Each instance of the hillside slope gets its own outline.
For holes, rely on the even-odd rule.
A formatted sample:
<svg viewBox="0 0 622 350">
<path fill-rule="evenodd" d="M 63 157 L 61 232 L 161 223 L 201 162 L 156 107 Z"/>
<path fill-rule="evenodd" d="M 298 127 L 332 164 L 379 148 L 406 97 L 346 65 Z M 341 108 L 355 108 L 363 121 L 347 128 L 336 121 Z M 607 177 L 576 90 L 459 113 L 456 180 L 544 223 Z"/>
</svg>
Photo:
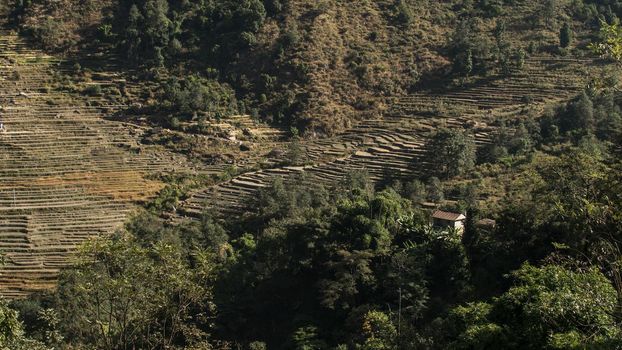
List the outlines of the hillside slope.
<svg viewBox="0 0 622 350">
<path fill-rule="evenodd" d="M 161 172 L 194 171 L 198 168 L 183 157 L 155 147 L 139 144 L 144 130 L 138 126 L 105 120 L 105 116 L 124 107 L 119 102 L 111 101 L 107 95 L 97 97 L 59 91 L 55 86 L 54 77 L 70 69 L 60 60 L 29 47 L 27 43 L 15 35 L 5 31 L 0 33 L 0 121 L 3 125 L 0 135 L 0 246 L 6 261 L 0 270 L 0 293 L 5 296 L 22 296 L 30 292 L 52 287 L 60 267 L 66 264 L 70 253 L 87 238 L 112 232 L 121 227 L 137 206 L 155 196 L 164 186 L 163 182 L 147 178 Z M 105 87 L 115 86 L 118 76 L 102 73 L 99 80 L 90 84 Z"/>
<path fill-rule="evenodd" d="M 89 42 L 109 20 L 106 8 L 115 7 L 115 1 L 90 8 L 87 22 L 59 14 L 65 3 L 70 12 L 84 9 L 71 0 L 40 0 L 19 15 L 21 28 L 45 39 L 58 33 L 42 31 L 46 18 L 60 18 L 61 36 L 83 44 L 48 56 L 31 43 L 5 30 L 0 38 L 0 106 L 0 120 L 5 126 L 0 142 L 7 151 L 0 158 L 0 211 L 5 213 L 0 222 L 0 243 L 8 262 L 0 277 L 0 288 L 5 295 L 20 296 L 31 291 L 51 287 L 58 269 L 84 238 L 117 230 L 138 205 L 155 197 L 165 184 L 152 178 L 161 173 L 185 173 L 215 176 L 217 183 L 196 190 L 178 207 L 167 208 L 176 220 L 199 217 L 206 209 L 216 214 L 239 215 L 252 210 L 252 199 L 275 178 L 304 173 L 316 182 L 335 186 L 351 171 L 366 170 L 376 184 L 394 179 L 428 178 L 431 173 L 429 139 L 440 128 L 462 129 L 473 135 L 477 145 L 484 148 L 504 125 L 540 117 L 545 109 L 574 96 L 608 67 L 583 48 L 593 35 L 592 21 L 574 17 L 570 2 L 561 2 L 551 21 L 539 15 L 543 4 L 521 0 L 501 6 L 501 13 L 456 1 L 362 1 L 354 6 L 335 0 L 316 2 L 289 0 L 277 13 L 266 16 L 254 35 L 255 42 L 221 66 L 220 83 L 231 85 L 247 109 L 261 108 L 262 113 L 208 116 L 195 111 L 180 122 L 170 113 L 168 125 L 154 125 L 161 101 L 159 82 L 172 75 L 206 74 L 188 47 L 183 64 L 153 68 L 125 66 L 124 57 L 111 49 L 111 43 Z M 560 50 L 557 32 L 564 22 L 571 23 L 575 36 L 571 46 Z M 469 72 L 456 71 L 461 56 L 451 52 L 465 43 L 471 58 Z M 307 139 L 284 141 L 284 126 L 304 126 Z M 461 17 L 473 17 L 463 33 L 460 29 Z M 273 106 L 285 100 L 288 107 L 275 114 Z M 278 124 L 275 128 L 259 121 L 261 114 L 266 121 Z"/>
<path fill-rule="evenodd" d="M 367 116 L 378 116 L 386 107 L 386 97 L 404 94 L 415 86 L 421 76 L 447 66 L 449 61 L 440 54 L 448 33 L 452 30 L 456 17 L 452 10 L 453 2 L 418 1 L 359 1 L 354 7 L 347 1 L 329 0 L 314 2 L 299 0 L 266 1 L 258 5 L 269 14 L 262 13 L 249 46 L 224 42 L 239 51 L 232 54 L 229 47 L 205 62 L 204 46 L 213 43 L 195 43 L 204 39 L 190 38 L 196 21 L 209 21 L 218 19 L 193 18 L 199 10 L 172 3 L 164 6 L 163 15 L 180 28 L 163 42 L 178 42 L 181 48 L 179 58 L 167 53 L 164 58 L 166 66 L 183 75 L 205 67 L 217 73 L 221 80 L 232 85 L 248 111 L 255 110 L 266 120 L 296 126 L 307 131 L 308 136 L 334 135 Z M 127 45 L 126 23 L 127 7 L 134 2 L 140 9 L 144 1 L 81 2 L 70 0 L 37 0 L 14 12 L 13 16 L 23 32 L 33 36 L 44 48 L 59 52 L 74 52 L 88 46 L 106 45 L 111 41 Z M 201 29 L 208 32 L 212 30 L 227 39 L 237 34 L 229 32 L 221 35 L 217 25 L 215 29 Z M 219 43 L 210 50 L 220 50 Z M 127 48 L 121 47 L 122 54 L 127 53 Z M 163 46 L 162 53 L 171 51 Z M 223 21 L 222 26 L 232 25 Z"/>
</svg>

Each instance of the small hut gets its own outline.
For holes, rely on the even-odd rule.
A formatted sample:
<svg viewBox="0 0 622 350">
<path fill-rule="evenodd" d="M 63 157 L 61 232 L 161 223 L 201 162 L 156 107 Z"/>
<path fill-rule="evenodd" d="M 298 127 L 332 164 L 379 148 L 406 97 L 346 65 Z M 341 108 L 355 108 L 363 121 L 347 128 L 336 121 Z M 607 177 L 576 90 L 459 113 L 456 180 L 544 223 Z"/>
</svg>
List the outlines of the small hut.
<svg viewBox="0 0 622 350">
<path fill-rule="evenodd" d="M 455 230 L 459 233 L 462 234 L 464 230 L 466 218 L 465 214 L 458 213 L 448 212 L 440 210 L 435 210 L 432 215 L 432 223 L 433 227 L 441 229 L 446 229 L 450 228 Z"/>
</svg>

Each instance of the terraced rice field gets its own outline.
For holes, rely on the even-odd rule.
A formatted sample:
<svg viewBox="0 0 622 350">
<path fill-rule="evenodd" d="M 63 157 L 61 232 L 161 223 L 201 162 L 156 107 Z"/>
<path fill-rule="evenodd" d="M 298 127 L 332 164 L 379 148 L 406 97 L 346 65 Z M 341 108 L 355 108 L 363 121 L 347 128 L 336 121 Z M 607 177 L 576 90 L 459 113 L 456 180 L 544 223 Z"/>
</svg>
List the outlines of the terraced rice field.
<svg viewBox="0 0 622 350">
<path fill-rule="evenodd" d="M 495 128 L 492 124 L 499 117 L 519 118 L 526 113 L 526 109 L 541 110 L 547 105 L 561 101 L 574 95 L 583 88 L 588 76 L 587 67 L 594 66 L 594 60 L 540 56 L 534 56 L 527 59 L 524 69 L 507 77 L 494 77 L 441 93 L 430 91 L 418 93 L 396 99 L 388 113 L 382 118 L 362 121 L 344 133 L 333 138 L 310 141 L 303 144 L 304 150 L 312 165 L 301 167 L 278 167 L 245 173 L 225 182 L 197 192 L 183 204 L 180 212 L 189 217 L 195 217 L 207 209 L 217 214 L 238 215 L 247 210 L 253 210 L 248 205 L 259 189 L 269 186 L 274 176 L 286 177 L 303 171 L 313 180 L 331 186 L 339 182 L 349 171 L 366 169 L 373 181 L 379 181 L 388 174 L 393 178 L 411 178 L 424 175 L 430 169 L 425 162 L 426 154 L 430 151 L 426 147 L 430 133 L 441 127 L 469 129 L 474 134 L 476 142 L 480 146 L 490 142 L 490 137 Z"/>
<path fill-rule="evenodd" d="M 120 227 L 139 203 L 152 198 L 164 184 L 145 178 L 152 173 L 192 170 L 193 166 L 182 157 L 157 148 L 138 144 L 143 131 L 140 127 L 104 119 L 105 115 L 124 107 L 103 98 L 84 97 L 50 89 L 53 74 L 66 69 L 62 62 L 31 48 L 16 36 L 9 33 L 0 33 L 0 121 L 3 125 L 0 135 L 0 250 L 4 253 L 6 262 L 0 269 L 0 294 L 9 297 L 18 297 L 30 292 L 52 287 L 59 269 L 78 245 L 89 237 L 112 232 Z M 94 84 L 114 85 L 113 76 L 98 79 Z"/>
<path fill-rule="evenodd" d="M 159 146 L 144 145 L 140 141 L 146 130 L 141 126 L 114 120 L 124 120 L 114 115 L 128 106 L 106 96 L 88 97 L 51 88 L 55 75 L 72 69 L 66 63 L 31 48 L 16 36 L 9 33 L 0 33 L 0 122 L 5 127 L 0 132 L 0 248 L 5 254 L 6 264 L 0 268 L 0 294 L 10 297 L 19 297 L 34 291 L 53 287 L 58 272 L 79 244 L 90 237 L 118 230 L 139 204 L 153 197 L 164 185 L 158 181 L 147 179 L 153 173 L 182 172 L 217 174 L 227 168 L 228 164 L 204 165 L 192 163 L 184 156 L 170 152 Z M 366 169 L 375 182 L 387 176 L 408 178 L 425 175 L 429 168 L 425 162 L 429 135 L 439 127 L 466 128 L 473 132 L 479 145 L 487 144 L 495 128 L 492 122 L 501 117 L 520 118 L 528 107 L 537 110 L 573 95 L 583 87 L 588 76 L 586 70 L 594 61 L 534 55 L 528 59 L 523 70 L 505 78 L 494 77 L 440 93 L 425 91 L 395 99 L 391 108 L 383 117 L 361 121 L 345 132 L 334 137 L 300 142 L 308 166 L 280 166 L 287 143 L 282 141 L 283 131 L 257 124 L 247 116 L 232 117 L 212 126 L 226 133 L 235 148 L 241 130 L 249 130 L 251 151 L 238 155 L 237 166 L 253 168 L 261 164 L 262 170 L 244 172 L 227 181 L 194 192 L 177 211 L 177 219 L 194 218 L 207 209 L 221 215 L 239 215 L 248 210 L 258 190 L 269 185 L 274 177 L 285 177 L 302 172 L 315 181 L 331 186 L 339 182 L 349 171 Z M 96 73 L 90 84 L 98 84 L 105 88 L 122 84 L 123 88 L 139 92 L 142 86 L 126 81 L 122 75 L 114 72 L 114 63 L 109 63 Z"/>
</svg>

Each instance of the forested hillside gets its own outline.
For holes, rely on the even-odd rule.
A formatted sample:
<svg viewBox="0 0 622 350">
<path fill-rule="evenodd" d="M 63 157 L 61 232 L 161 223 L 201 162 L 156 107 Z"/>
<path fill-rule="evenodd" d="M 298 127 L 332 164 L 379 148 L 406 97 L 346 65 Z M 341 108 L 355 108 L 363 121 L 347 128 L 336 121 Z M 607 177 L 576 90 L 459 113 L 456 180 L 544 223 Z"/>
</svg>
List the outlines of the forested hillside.
<svg viewBox="0 0 622 350">
<path fill-rule="evenodd" d="M 0 349 L 353 349 L 620 349 L 622 345 L 622 225 L 622 97 L 620 90 L 622 55 L 622 0 L 357 0 L 9 0 L 1 2 L 0 57 L 0 246 L 4 259 L 0 272 Z"/>
<path fill-rule="evenodd" d="M 55 50 L 74 50 L 95 40 L 117 47 L 128 62 L 161 72 L 165 68 L 170 75 L 182 76 L 196 74 L 224 85 L 216 99 L 221 100 L 220 107 L 254 114 L 270 121 L 307 129 L 313 134 L 333 134 L 352 124 L 356 120 L 381 111 L 386 97 L 404 93 L 415 85 L 421 75 L 447 63 L 434 46 L 443 39 L 455 17 L 449 10 L 450 4 L 430 2 L 417 11 L 414 6 L 406 2 L 378 1 L 359 2 L 356 6 L 346 6 L 341 1 L 270 1 L 251 0 L 208 2 L 150 1 L 88 2 L 56 1 L 24 2 L 13 14 L 23 29 L 37 37 L 43 46 Z M 188 101 L 192 110 L 204 111 L 204 107 Z M 240 102 L 229 106 L 232 101 L 230 94 L 235 94 Z M 173 98 L 172 105 L 185 104 Z"/>
</svg>

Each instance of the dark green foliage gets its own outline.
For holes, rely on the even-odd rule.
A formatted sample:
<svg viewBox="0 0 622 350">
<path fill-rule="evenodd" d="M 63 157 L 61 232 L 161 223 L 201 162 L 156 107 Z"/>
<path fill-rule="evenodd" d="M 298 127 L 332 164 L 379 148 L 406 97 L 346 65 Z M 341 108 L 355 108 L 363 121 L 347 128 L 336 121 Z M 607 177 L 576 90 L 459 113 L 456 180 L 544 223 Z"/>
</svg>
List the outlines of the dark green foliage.
<svg viewBox="0 0 622 350">
<path fill-rule="evenodd" d="M 616 293 L 606 277 L 596 269 L 576 272 L 559 266 L 551 265 L 538 268 L 529 265 L 525 265 L 511 275 L 515 280 L 514 286 L 490 304 L 484 303 L 474 303 L 454 309 L 448 319 L 449 324 L 445 327 L 459 331 L 450 347 L 456 349 L 489 348 L 518 349 L 537 349 L 550 348 L 555 349 L 606 348 L 615 341 L 622 341 L 620 330 L 615 326 L 614 313 L 616 302 Z"/>
<path fill-rule="evenodd" d="M 477 0 L 476 8 L 479 9 L 484 17 L 496 17 L 501 15 L 503 11 L 502 2 L 504 1 L 500 0 Z"/>
<path fill-rule="evenodd" d="M 263 3 L 258 0 L 226 1 L 203 3 L 182 2 L 163 0 L 121 0 L 119 4 L 113 21 L 113 30 L 122 39 L 121 47 L 134 62 L 156 67 L 172 63 L 185 49 L 197 49 L 193 53 L 201 57 L 204 64 L 210 64 L 214 66 L 226 66 L 235 53 L 248 47 L 255 42 L 254 36 L 267 16 Z M 270 10 L 276 12 L 280 11 L 281 5 L 279 1 L 270 1 Z"/>
<path fill-rule="evenodd" d="M 507 76 L 511 74 L 513 68 L 522 69 L 525 63 L 526 53 L 524 49 L 513 49 L 506 37 L 507 25 L 504 19 L 499 19 L 491 32 L 487 33 L 476 19 L 472 17 L 467 17 L 458 23 L 446 46 L 447 52 L 453 64 L 453 73 L 459 76 L 466 77 L 473 75 L 488 75 L 494 68 L 498 68 L 501 74 Z"/>
<path fill-rule="evenodd" d="M 10 2 L 5 6 L 10 6 L 9 9 L 8 18 L 11 24 L 15 25 L 19 23 L 22 19 L 22 17 L 25 13 L 26 9 L 31 5 L 32 0 L 17 0 Z"/>
<path fill-rule="evenodd" d="M 610 92 L 606 92 L 597 98 L 594 107 L 594 117 L 596 125 L 596 134 L 599 139 L 618 144 L 622 143 L 622 118 L 619 104 L 615 100 L 614 93 Z"/>
<path fill-rule="evenodd" d="M 454 72 L 461 75 L 467 76 L 472 73 L 483 74 L 489 70 L 492 56 L 492 44 L 490 40 L 487 36 L 480 32 L 474 22 L 470 20 L 463 20 L 457 26 L 452 36 L 448 45 L 449 55 L 452 59 Z"/>
<path fill-rule="evenodd" d="M 547 114 L 540 120 L 540 126 L 544 141 L 548 142 L 552 142 L 561 137 L 566 137 L 577 143 L 583 136 L 593 134 L 597 136 L 600 140 L 612 144 L 620 144 L 622 132 L 622 121 L 620 117 L 620 106 L 615 97 L 617 94 L 614 90 L 609 88 L 597 93 L 590 95 L 584 91 L 570 102 L 554 111 Z"/>
<path fill-rule="evenodd" d="M 525 51 L 522 48 L 517 51 L 516 52 L 514 56 L 515 64 L 516 68 L 520 70 L 523 69 L 527 55 Z"/>
<path fill-rule="evenodd" d="M 179 247 L 164 241 L 150 242 L 148 247 L 142 247 L 133 236 L 122 235 L 106 240 L 96 240 L 83 247 L 77 262 L 61 276 L 57 302 L 64 333 L 72 344 L 91 344 L 102 349 L 121 349 L 130 344 L 137 347 L 169 347 L 175 344 L 190 345 L 204 344 L 209 327 L 211 286 L 208 280 L 214 276 L 211 272 L 212 266 L 208 253 L 194 250 L 190 261 Z M 192 310 L 203 310 L 205 316 L 190 319 Z"/>
<path fill-rule="evenodd" d="M 510 57 L 509 57 L 507 52 L 502 52 L 499 59 L 499 63 L 501 70 L 501 74 L 506 77 L 510 75 L 511 73 Z"/>
<path fill-rule="evenodd" d="M 129 59 L 137 63 L 147 63 L 153 66 L 162 66 L 164 62 L 163 50 L 167 47 L 172 37 L 174 26 L 173 22 L 169 18 L 169 5 L 167 0 L 146 0 L 137 2 L 120 2 L 119 14 L 117 20 L 123 24 L 116 29 L 119 36 L 123 38 L 122 45 Z M 120 16 L 128 16 L 124 18 Z"/>
<path fill-rule="evenodd" d="M 590 132 L 594 131 L 594 106 L 591 100 L 584 91 L 574 102 L 572 102 L 568 108 L 568 117 L 561 120 L 561 131 L 577 130 L 581 130 L 589 133 Z"/>
<path fill-rule="evenodd" d="M 406 25 L 410 24 L 414 20 L 414 16 L 413 11 L 409 4 L 404 0 L 397 0 L 397 6 L 396 4 L 397 12 L 398 12 L 397 19 L 401 24 Z"/>
<path fill-rule="evenodd" d="M 195 75 L 191 75 L 183 80 L 176 78 L 169 79 L 162 87 L 162 100 L 161 105 L 166 109 L 190 117 L 194 114 L 200 113 L 210 117 L 219 118 L 228 116 L 237 112 L 237 102 L 233 90 L 226 84 L 222 84 L 214 80 L 206 79 Z"/>
<path fill-rule="evenodd" d="M 431 177 L 428 181 L 427 186 L 427 199 L 432 202 L 438 203 L 444 200 L 444 191 L 442 183 L 439 178 L 435 177 Z"/>
<path fill-rule="evenodd" d="M 279 14 L 283 9 L 283 1 L 281 0 L 266 0 L 265 2 L 264 0 L 264 5 L 269 15 L 272 16 Z"/>
<path fill-rule="evenodd" d="M 473 57 L 472 50 L 469 49 L 464 56 L 459 57 L 454 66 L 457 72 L 459 72 L 465 76 L 469 76 L 473 71 Z"/>
<path fill-rule="evenodd" d="M 433 174 L 443 178 L 447 178 L 464 174 L 474 166 L 476 158 L 476 151 L 473 136 L 465 132 L 452 129 L 444 129 L 439 131 L 435 134 L 430 142 L 430 151 L 428 155 L 428 160 L 432 166 Z"/>
<path fill-rule="evenodd" d="M 505 42 L 506 28 L 506 22 L 502 20 L 498 20 L 496 23 L 495 27 L 493 30 L 493 35 L 495 39 L 497 46 L 497 50 L 500 51 L 504 51 L 507 47 L 508 44 Z"/>
<path fill-rule="evenodd" d="M 226 289 L 222 289 L 222 318 L 230 337 L 260 339 L 275 347 L 289 339 L 292 348 L 305 344 L 320 344 L 317 339 L 330 339 L 331 343 L 348 343 L 350 338 L 361 345 L 378 338 L 360 332 L 360 326 L 366 322 L 381 322 L 378 332 L 394 332 L 397 327 L 394 313 L 384 315 L 366 313 L 376 321 L 364 316 L 367 311 L 379 306 L 383 311 L 387 302 L 391 305 L 391 310 L 398 310 L 401 302 L 403 329 L 412 328 L 412 317 L 422 317 L 430 307 L 436 309 L 449 300 L 455 301 L 466 280 L 464 254 L 458 241 L 426 231 L 419 226 L 425 223 L 413 218 L 409 203 L 390 190 L 377 193 L 369 192 L 364 178 L 353 173 L 346 192 L 330 195 L 320 189 L 310 191 L 306 182 L 277 181 L 261 195 L 260 207 L 261 226 L 252 226 L 259 232 L 256 238 L 243 237 L 233 245 L 241 253 L 231 271 L 246 270 L 252 266 L 253 274 L 244 274 L 245 284 L 241 286 L 236 275 L 224 276 Z M 349 319 L 354 329 L 332 326 L 345 323 Z M 250 285 L 254 285 L 252 297 L 247 292 Z M 262 305 L 254 305 L 257 298 L 263 300 Z M 430 290 L 434 295 L 432 302 L 428 302 Z M 396 342 L 393 335 L 384 341 Z M 290 316 L 293 311 L 297 316 L 293 321 Z M 309 195 L 318 191 L 321 195 Z"/>
<path fill-rule="evenodd" d="M 560 47 L 565 48 L 567 48 L 570 44 L 572 40 L 573 35 L 572 30 L 567 22 L 566 21 L 560 30 L 559 38 L 560 42 Z"/>
<path fill-rule="evenodd" d="M 583 92 L 572 101 L 565 106 L 561 107 L 553 118 L 552 124 L 554 124 L 558 127 L 560 132 L 565 133 L 573 132 L 581 134 L 593 132 L 595 126 L 593 102 L 586 92 Z M 548 122 L 545 118 L 542 123 L 546 123 Z"/>
<path fill-rule="evenodd" d="M 582 20 L 594 25 L 598 25 L 599 20 L 603 20 L 610 24 L 612 24 L 619 20 L 620 16 L 622 16 L 622 2 L 618 0 L 583 0 L 581 1 L 574 1 L 573 4 L 572 11 L 575 18 Z"/>
<path fill-rule="evenodd" d="M 287 151 L 285 155 L 284 164 L 297 166 L 305 164 L 305 158 L 306 154 L 301 144 L 301 140 L 298 129 L 291 127 L 291 134 L 292 134 L 290 143 L 289 143 Z"/>
<path fill-rule="evenodd" d="M 526 56 L 524 50 L 513 50 L 506 38 L 506 24 L 504 20 L 498 20 L 492 32 L 488 33 L 482 30 L 481 23 L 477 22 L 474 18 L 467 18 L 459 21 L 453 33 L 450 37 L 447 46 L 447 52 L 453 63 L 453 73 L 460 76 L 479 75 L 486 75 L 490 73 L 492 69 L 496 67 L 500 68 L 502 74 L 509 75 L 513 66 L 521 69 L 524 64 Z"/>
<path fill-rule="evenodd" d="M 100 85 L 96 84 L 92 84 L 94 85 L 89 85 L 83 89 L 83 94 L 90 96 L 98 96 L 102 94 L 102 90 Z"/>
<path fill-rule="evenodd" d="M 517 190 L 525 196 L 507 199 L 497 217 L 497 227 L 489 229 L 477 227 L 476 201 L 469 201 L 467 229 L 462 238 L 450 232 L 439 232 L 429 228 L 426 215 L 390 188 L 376 193 L 364 171 L 348 174 L 337 190 L 331 191 L 302 177 L 277 178 L 248 206 L 254 210 L 240 221 L 228 221 L 225 228 L 212 216 L 204 214 L 199 222 L 181 226 L 166 226 L 162 220 L 152 215 L 139 216 L 126 227 L 130 233 L 91 242 L 81 250 L 76 263 L 63 273 L 55 303 L 22 304 L 19 308 L 32 325 L 28 330 L 39 339 L 64 339 L 77 347 L 87 344 L 106 349 L 129 347 L 217 347 L 216 339 L 244 348 L 340 349 L 493 348 L 576 348 L 614 344 L 621 339 L 615 312 L 619 306 L 615 289 L 606 276 L 617 267 L 619 253 L 612 238 L 619 237 L 622 206 L 620 170 L 589 154 L 574 152 L 567 156 L 548 160 L 537 165 L 535 178 L 529 188 Z M 55 333 L 54 322 L 38 321 L 37 312 L 52 307 L 60 314 L 59 333 Z M 417 198 L 427 195 L 418 181 L 406 186 Z M 125 314 L 127 322 L 107 323 L 108 311 L 113 310 L 112 321 Z M 462 190 L 464 198 L 478 195 L 475 187 Z M 519 134 L 532 127 L 525 121 L 512 132 Z M 430 187 L 442 187 L 439 179 L 430 179 Z M 111 324 L 105 333 L 96 324 Z M 563 251 L 566 260 L 554 266 Z"/>
<path fill-rule="evenodd" d="M 0 301 L 0 346 L 7 349 L 42 349 L 42 344 L 34 343 L 30 344 L 31 347 L 28 346 L 30 341 L 23 338 L 22 325 L 18 318 L 18 314 L 14 309 L 10 308 L 6 300 L 2 299 Z"/>
<path fill-rule="evenodd" d="M 414 180 L 407 183 L 403 186 L 403 193 L 404 197 L 408 198 L 415 203 L 424 202 L 427 198 L 427 190 L 425 184 L 418 180 Z"/>
<path fill-rule="evenodd" d="M 503 123 L 497 130 L 492 137 L 492 142 L 478 151 L 478 160 L 480 163 L 489 162 L 493 163 L 498 162 L 509 156 L 521 156 L 529 154 L 536 142 L 534 139 L 539 138 L 540 130 L 540 125 L 534 121 L 527 120 L 516 125 L 509 127 Z"/>
</svg>

